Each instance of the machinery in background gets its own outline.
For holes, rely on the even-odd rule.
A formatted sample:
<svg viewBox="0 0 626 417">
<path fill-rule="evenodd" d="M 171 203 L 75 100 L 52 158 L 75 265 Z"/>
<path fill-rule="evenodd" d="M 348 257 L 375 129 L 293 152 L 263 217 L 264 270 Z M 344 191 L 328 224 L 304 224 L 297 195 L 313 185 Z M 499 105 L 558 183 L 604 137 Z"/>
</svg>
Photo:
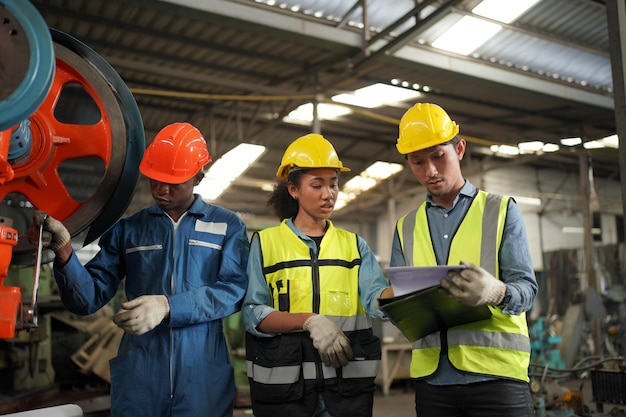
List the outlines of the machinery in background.
<svg viewBox="0 0 626 417">
<path fill-rule="evenodd" d="M 55 386 L 52 366 L 50 318 L 46 313 L 63 309 L 58 297 L 51 293 L 52 279 L 47 265 L 53 254 L 29 242 L 27 235 L 35 210 L 41 210 L 63 222 L 72 237 L 72 245 L 77 249 L 95 240 L 122 216 L 132 198 L 138 178 L 138 166 L 145 147 L 144 128 L 136 102 L 117 72 L 100 56 L 77 39 L 48 27 L 34 7 L 27 1 L 0 0 L 0 17 L 3 23 L 0 39 L 0 370 L 2 389 L 0 393 L 0 413 L 29 409 L 27 398 L 43 395 Z"/>
<path fill-rule="evenodd" d="M 571 304 L 562 322 L 554 318 L 540 317 L 529 326 L 531 341 L 531 365 L 530 369 L 531 387 L 537 417 L 575 417 L 626 416 L 626 356 L 624 334 L 626 330 L 626 301 L 625 292 L 614 289 L 606 293 L 603 299 L 592 291 L 587 292 L 585 303 Z"/>
</svg>

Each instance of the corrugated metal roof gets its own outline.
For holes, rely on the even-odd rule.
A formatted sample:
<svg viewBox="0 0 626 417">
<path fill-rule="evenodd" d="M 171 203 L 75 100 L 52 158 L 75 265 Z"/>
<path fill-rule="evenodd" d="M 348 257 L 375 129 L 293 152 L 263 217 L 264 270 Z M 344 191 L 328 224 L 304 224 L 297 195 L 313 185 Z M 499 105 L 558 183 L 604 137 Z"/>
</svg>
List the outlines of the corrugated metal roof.
<svg viewBox="0 0 626 417">
<path fill-rule="evenodd" d="M 380 37 L 367 54 L 363 47 L 363 9 L 360 1 L 310 0 L 208 0 L 201 2 L 189 0 L 32 0 L 49 26 L 83 41 L 112 65 L 133 92 L 140 109 L 148 141 L 165 124 L 186 119 L 197 125 L 209 139 L 211 155 L 218 157 L 243 139 L 268 146 L 269 150 L 232 191 L 217 202 L 238 211 L 263 212 L 264 193 L 258 189 L 259 182 L 270 182 L 286 145 L 312 128 L 282 123 L 279 118 L 316 95 L 326 101 L 334 94 L 378 82 L 405 81 L 410 89 L 417 83 L 425 101 L 434 101 L 445 107 L 460 125 L 462 134 L 496 143 L 555 139 L 582 134 L 588 139 L 615 133 L 606 8 L 601 2 L 586 0 L 542 0 L 466 58 L 432 48 L 434 38 L 473 8 L 479 0 L 440 1 L 388 0 L 367 0 L 369 38 Z M 397 135 L 397 121 L 412 102 L 359 112 L 332 121 L 321 121 L 322 132 L 334 142 L 343 160 L 357 174 L 377 158 L 400 161 L 394 146 Z M 387 195 L 375 190 L 357 214 L 369 218 L 385 209 Z M 616 171 L 617 157 L 598 156 L 598 173 Z M 396 26 L 391 26 L 416 6 L 422 11 L 418 20 L 413 17 Z M 578 161 L 574 154 L 571 167 L 577 169 Z M 437 18 L 423 22 L 435 11 Z M 393 45 L 388 54 L 378 52 Z"/>
</svg>

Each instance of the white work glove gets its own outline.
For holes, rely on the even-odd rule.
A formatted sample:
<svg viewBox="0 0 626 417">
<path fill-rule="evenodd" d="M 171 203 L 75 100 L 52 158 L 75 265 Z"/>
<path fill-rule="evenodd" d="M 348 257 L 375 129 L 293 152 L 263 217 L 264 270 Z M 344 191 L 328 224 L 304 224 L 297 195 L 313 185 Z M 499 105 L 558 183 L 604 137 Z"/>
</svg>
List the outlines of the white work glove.
<svg viewBox="0 0 626 417">
<path fill-rule="evenodd" d="M 56 252 L 68 243 L 71 239 L 70 233 L 61 222 L 41 211 L 36 211 L 33 216 L 33 222 L 28 232 L 29 241 L 33 244 L 37 244 L 39 239 L 39 228 L 43 221 L 43 226 L 41 238 L 43 247 L 48 247 L 55 252 Z"/>
<path fill-rule="evenodd" d="M 349 340 L 333 321 L 322 315 L 315 315 L 308 318 L 303 325 L 303 329 L 309 332 L 312 341 L 314 346 L 318 351 L 323 363 L 327 366 L 332 366 L 336 368 L 347 365 L 353 354 Z"/>
<path fill-rule="evenodd" d="M 115 324 L 129 334 L 137 335 L 141 335 L 153 329 L 169 316 L 170 309 L 169 302 L 166 296 L 162 295 L 145 295 L 126 302 L 122 303 L 120 311 L 114 315 L 113 320 Z"/>
<path fill-rule="evenodd" d="M 453 298 L 469 306 L 477 306 L 486 304 L 496 306 L 502 302 L 506 292 L 506 285 L 501 281 L 497 279 L 484 269 L 472 263 L 468 263 L 460 262 L 467 267 L 458 272 L 450 272 L 448 279 L 442 279 L 441 284 L 444 290 Z"/>
</svg>

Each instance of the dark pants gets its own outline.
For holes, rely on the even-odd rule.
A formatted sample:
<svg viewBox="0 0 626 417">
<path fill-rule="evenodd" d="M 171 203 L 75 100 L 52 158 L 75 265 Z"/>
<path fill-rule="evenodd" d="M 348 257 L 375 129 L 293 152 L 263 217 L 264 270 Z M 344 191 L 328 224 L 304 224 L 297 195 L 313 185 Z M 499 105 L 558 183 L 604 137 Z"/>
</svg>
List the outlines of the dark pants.
<svg viewBox="0 0 626 417">
<path fill-rule="evenodd" d="M 422 381 L 416 381 L 415 389 L 416 413 L 417 417 L 535 417 L 535 412 L 528 383 L 522 381 L 500 380 L 495 380 L 464 385 L 455 385 L 435 386 Z"/>
</svg>

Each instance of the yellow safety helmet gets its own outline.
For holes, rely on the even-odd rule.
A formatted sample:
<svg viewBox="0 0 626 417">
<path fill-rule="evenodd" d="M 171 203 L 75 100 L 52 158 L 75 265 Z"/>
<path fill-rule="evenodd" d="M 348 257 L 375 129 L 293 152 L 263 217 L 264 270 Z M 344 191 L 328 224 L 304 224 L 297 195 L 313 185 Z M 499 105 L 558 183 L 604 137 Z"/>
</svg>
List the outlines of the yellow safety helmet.
<svg viewBox="0 0 626 417">
<path fill-rule="evenodd" d="M 276 176 L 280 179 L 286 179 L 291 169 L 296 168 L 308 169 L 317 168 L 330 168 L 337 169 L 344 172 L 351 170 L 344 166 L 339 159 L 333 145 L 321 135 L 312 133 L 298 138 L 289 145 L 284 153 L 281 163 L 277 171 Z"/>
<path fill-rule="evenodd" d="M 403 116 L 399 125 L 399 135 L 396 146 L 398 150 L 401 154 L 407 154 L 444 143 L 454 138 L 459 133 L 459 127 L 439 105 L 428 103 L 418 103 L 409 109 Z"/>
</svg>

